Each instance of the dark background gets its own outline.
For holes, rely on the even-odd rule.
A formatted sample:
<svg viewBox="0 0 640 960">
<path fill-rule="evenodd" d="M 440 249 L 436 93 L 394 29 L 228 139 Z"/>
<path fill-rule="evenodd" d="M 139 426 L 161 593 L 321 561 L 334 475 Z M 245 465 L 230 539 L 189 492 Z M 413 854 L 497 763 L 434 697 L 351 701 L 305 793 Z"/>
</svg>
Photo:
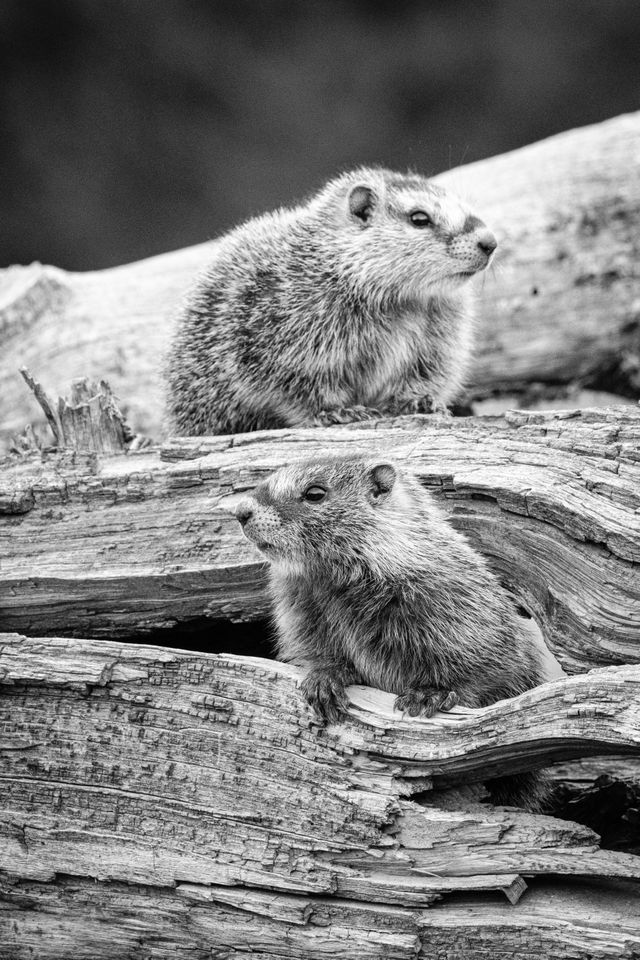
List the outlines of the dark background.
<svg viewBox="0 0 640 960">
<path fill-rule="evenodd" d="M 75 270 L 105 267 L 207 239 L 248 216 L 301 197 L 343 168 L 373 162 L 431 173 L 517 147 L 571 127 L 598 121 L 640 107 L 640 0 L 332 0 L 4 0 L 0 5 L 0 179 L 1 265 L 37 259 Z"/>
</svg>

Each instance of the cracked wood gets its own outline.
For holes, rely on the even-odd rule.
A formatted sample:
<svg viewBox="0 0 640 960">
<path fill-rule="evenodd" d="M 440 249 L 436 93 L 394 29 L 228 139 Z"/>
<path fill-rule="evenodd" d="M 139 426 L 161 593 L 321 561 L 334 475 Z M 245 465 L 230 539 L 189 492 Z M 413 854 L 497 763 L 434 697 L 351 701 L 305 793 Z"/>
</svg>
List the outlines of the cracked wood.
<svg viewBox="0 0 640 960">
<path fill-rule="evenodd" d="M 162 886 L 188 882 L 426 906 L 454 891 L 500 891 L 515 902 L 524 890 L 522 876 L 553 874 L 640 878 L 639 858 L 599 849 L 595 833 L 573 823 L 479 803 L 466 785 L 475 780 L 527 768 L 549 760 L 598 753 L 640 752 L 640 667 L 609 668 L 543 685 L 513 700 L 480 710 L 460 708 L 431 720 L 406 718 L 392 710 L 392 696 L 363 687 L 349 688 L 351 706 L 345 723 L 321 728 L 298 691 L 299 670 L 273 661 L 61 638 L 32 639 L 6 634 L 0 636 L 1 783 L 0 856 L 3 871 L 21 879 L 50 881 L 60 874 Z M 457 792 L 433 790 L 421 805 L 410 799 L 412 792 L 464 783 Z"/>
<path fill-rule="evenodd" d="M 640 936 L 637 919 L 638 892 L 628 884 L 539 883 L 515 907 L 480 894 L 427 910 L 385 906 L 310 895 L 273 895 L 236 887 L 205 887 L 181 883 L 174 889 L 115 883 L 99 884 L 82 879 L 63 877 L 55 885 L 30 881 L 0 882 L 0 943 L 14 960 L 57 960 L 65 956 L 80 960 L 120 960 L 125 957 L 184 960 L 226 960 L 249 953 L 253 960 L 335 960 L 336 956 L 372 960 L 466 960 L 523 957 L 534 960 L 634 960 L 640 957 Z"/>
</svg>

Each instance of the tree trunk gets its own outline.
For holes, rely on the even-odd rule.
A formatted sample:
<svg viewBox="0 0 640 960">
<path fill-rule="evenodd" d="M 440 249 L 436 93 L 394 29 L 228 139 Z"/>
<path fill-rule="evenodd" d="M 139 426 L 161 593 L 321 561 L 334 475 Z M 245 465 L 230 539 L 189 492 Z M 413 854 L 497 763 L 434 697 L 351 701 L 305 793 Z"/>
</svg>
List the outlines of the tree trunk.
<svg viewBox="0 0 640 960">
<path fill-rule="evenodd" d="M 481 397 L 500 391 L 519 394 L 537 384 L 585 384 L 633 397 L 640 396 L 640 309 L 637 290 L 640 267 L 640 180 L 636 167 L 640 144 L 640 112 L 563 134 L 514 152 L 454 170 L 435 179 L 469 198 L 496 231 L 500 244 L 495 277 L 487 276 L 479 287 L 478 349 L 470 383 L 470 397 Z M 215 241 L 114 269 L 78 275 L 39 264 L 0 272 L 0 442 L 32 420 L 43 422 L 18 373 L 24 364 L 56 394 L 77 376 L 109 380 L 134 431 L 160 438 L 163 428 L 161 358 L 169 342 L 170 320 L 193 278 L 215 254 Z"/>
</svg>

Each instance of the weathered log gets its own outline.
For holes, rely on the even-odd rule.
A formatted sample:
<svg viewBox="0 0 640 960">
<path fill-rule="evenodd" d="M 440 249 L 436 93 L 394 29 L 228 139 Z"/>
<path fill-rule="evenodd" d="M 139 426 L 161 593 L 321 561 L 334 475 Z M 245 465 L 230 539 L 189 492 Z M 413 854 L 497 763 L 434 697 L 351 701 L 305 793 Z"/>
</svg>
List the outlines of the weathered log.
<svg viewBox="0 0 640 960">
<path fill-rule="evenodd" d="M 609 892 L 601 880 L 589 925 L 571 911 L 573 899 L 584 907 L 592 895 L 566 880 L 545 894 L 535 878 L 543 876 L 640 878 L 640 858 L 599 849 L 593 832 L 571 823 L 465 799 L 465 793 L 432 789 L 595 749 L 640 752 L 640 667 L 610 668 L 547 684 L 518 698 L 480 710 L 458 709 L 430 720 L 405 718 L 393 711 L 391 696 L 367 688 L 349 687 L 350 708 L 344 724 L 321 728 L 296 688 L 300 673 L 293 666 L 257 659 L 220 656 L 106 642 L 1 635 L 0 644 L 1 783 L 0 862 L 7 882 L 1 893 L 0 947 L 10 956 L 23 956 L 36 928 L 53 936 L 45 951 L 78 941 L 93 942 L 102 921 L 114 926 L 116 944 L 128 944 L 132 928 L 122 909 L 127 897 L 142 942 L 153 935 L 185 951 L 202 922 L 206 929 L 203 941 L 210 949 L 227 947 L 235 919 L 235 948 L 261 945 L 265 957 L 330 955 L 345 947 L 339 918 L 353 926 L 353 949 L 371 937 L 378 956 L 412 956 L 423 937 L 424 956 L 456 956 L 461 916 L 470 920 L 464 948 L 524 935 L 529 957 L 563 955 L 544 952 L 550 924 L 562 944 L 576 942 L 585 953 L 602 936 L 630 950 L 640 943 L 640 917 L 627 909 L 631 888 Z M 463 909 L 450 893 L 497 891 L 519 906 L 507 914 L 498 902 L 475 899 Z M 554 903 L 566 920 L 563 933 L 548 915 Z M 416 791 L 431 790 L 421 804 L 407 798 Z M 107 945 L 94 948 L 94 957 L 112 956 Z M 434 915 L 423 909 L 442 900 Z M 301 940 L 290 954 L 293 931 Z"/>
<path fill-rule="evenodd" d="M 640 396 L 640 302 L 638 298 L 640 215 L 640 179 L 636 171 L 640 142 L 640 112 L 564 134 L 508 154 L 451 171 L 436 178 L 477 202 L 499 237 L 498 283 L 487 277 L 480 289 L 480 318 L 475 366 L 471 374 L 470 396 L 484 396 L 497 390 L 518 392 L 533 383 L 562 384 L 578 381 L 634 397 Z M 60 393 L 74 377 L 108 378 L 134 431 L 160 438 L 162 430 L 161 358 L 167 347 L 172 313 L 197 272 L 216 254 L 213 242 L 114 269 L 78 275 L 38 264 L 0 272 L 0 442 L 39 416 L 19 376 L 19 368 L 26 364 L 50 392 Z"/>
<path fill-rule="evenodd" d="M 0 567 L 0 625 L 24 633 L 133 638 L 183 625 L 201 625 L 200 648 L 216 650 L 215 635 L 229 623 L 266 617 L 265 566 L 254 549 L 243 537 L 231 511 L 235 493 L 247 490 L 281 464 L 298 457 L 337 452 L 390 456 L 410 466 L 436 495 L 454 523 L 490 558 L 504 581 L 537 620 L 550 646 L 569 673 L 601 665 L 640 662 L 639 604 L 640 600 L 640 409 L 623 407 L 601 411 L 569 411 L 541 414 L 520 412 L 496 419 L 418 417 L 319 430 L 283 431 L 171 441 L 161 451 L 146 451 L 115 458 L 81 458 L 79 465 L 55 458 L 21 460 L 5 469 L 0 486 L 0 536 L 3 561 Z"/>
<path fill-rule="evenodd" d="M 11 960 L 68 960 L 118 960 L 141 957 L 178 960 L 227 960 L 248 953 L 253 960 L 319 960 L 340 958 L 376 960 L 489 960 L 521 958 L 533 960 L 636 960 L 640 955 L 640 938 L 637 919 L 638 897 L 636 886 L 619 883 L 539 883 L 515 907 L 486 896 L 461 897 L 454 903 L 428 909 L 392 907 L 310 895 L 287 896 L 243 889 L 179 883 L 174 889 L 117 883 L 99 884 L 79 878 L 60 877 L 55 885 L 33 882 L 0 883 L 0 940 Z"/>
</svg>

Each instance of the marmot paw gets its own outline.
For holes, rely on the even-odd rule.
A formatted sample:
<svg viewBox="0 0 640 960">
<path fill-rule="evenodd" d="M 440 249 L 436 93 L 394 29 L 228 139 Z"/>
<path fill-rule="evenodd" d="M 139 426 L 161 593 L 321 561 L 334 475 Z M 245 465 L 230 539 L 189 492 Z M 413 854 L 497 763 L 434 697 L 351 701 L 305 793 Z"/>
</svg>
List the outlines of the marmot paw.
<svg viewBox="0 0 640 960">
<path fill-rule="evenodd" d="M 314 422 L 320 426 L 329 426 L 338 424 L 364 421 L 379 418 L 383 415 L 378 409 L 374 408 L 358 405 L 353 407 L 343 408 L 337 408 L 320 411 L 316 417 Z"/>
<path fill-rule="evenodd" d="M 432 717 L 438 710 L 448 711 L 458 703 L 458 694 L 452 690 L 444 690 L 433 687 L 424 688 L 412 689 L 397 697 L 394 704 L 395 709 L 405 712 L 413 717 L 417 716 Z"/>
<path fill-rule="evenodd" d="M 430 395 L 426 396 L 398 402 L 393 409 L 394 415 L 427 414 L 434 414 L 450 416 L 450 412 L 445 404 L 439 401 L 434 400 Z"/>
<path fill-rule="evenodd" d="M 432 406 L 431 413 L 439 415 L 444 417 L 451 418 L 452 414 L 449 408 L 444 403 L 432 401 Z"/>
<path fill-rule="evenodd" d="M 301 689 L 305 698 L 319 716 L 327 723 L 339 722 L 341 716 L 347 709 L 347 700 L 344 684 L 329 673 L 321 671 L 310 672 L 302 682 Z"/>
</svg>

